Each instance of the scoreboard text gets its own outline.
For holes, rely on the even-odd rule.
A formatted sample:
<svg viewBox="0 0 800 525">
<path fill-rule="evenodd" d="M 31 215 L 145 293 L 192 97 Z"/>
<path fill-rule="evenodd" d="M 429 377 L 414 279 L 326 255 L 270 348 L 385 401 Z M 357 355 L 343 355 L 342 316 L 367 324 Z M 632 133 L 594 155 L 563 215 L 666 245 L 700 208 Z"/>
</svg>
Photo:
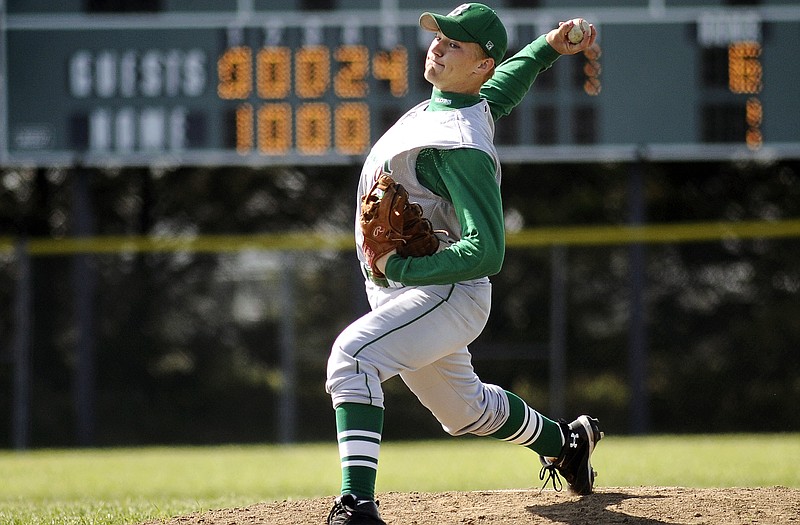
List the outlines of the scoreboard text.
<svg viewBox="0 0 800 525">
<path fill-rule="evenodd" d="M 147 165 L 157 161 L 203 164 L 358 163 L 373 143 L 404 111 L 430 96 L 431 87 L 421 75 L 424 56 L 432 35 L 417 27 L 417 13 L 382 22 L 377 9 L 368 23 L 356 16 L 317 14 L 306 19 L 294 13 L 256 13 L 246 21 L 231 14 L 227 21 L 212 13 L 183 16 L 165 14 L 159 18 L 87 15 L 62 23 L 58 15 L 8 14 L 3 28 L 5 89 L 0 88 L 5 118 L 0 121 L 0 161 L 10 164 L 87 163 L 101 165 Z M 770 10 L 686 8 L 656 19 L 645 9 L 609 9 L 593 20 L 599 31 L 598 46 L 579 56 L 563 57 L 541 75 L 518 107 L 498 123 L 496 143 L 518 161 L 538 161 L 546 155 L 569 160 L 584 149 L 600 160 L 621 146 L 692 150 L 702 159 L 704 148 L 743 148 L 754 153 L 766 147 L 800 148 L 796 115 L 800 109 L 800 85 L 785 72 L 794 59 L 792 48 L 800 27 L 800 7 L 784 7 L 770 16 Z M 557 24 L 535 9 L 508 9 L 499 11 L 510 30 L 509 56 Z"/>
</svg>

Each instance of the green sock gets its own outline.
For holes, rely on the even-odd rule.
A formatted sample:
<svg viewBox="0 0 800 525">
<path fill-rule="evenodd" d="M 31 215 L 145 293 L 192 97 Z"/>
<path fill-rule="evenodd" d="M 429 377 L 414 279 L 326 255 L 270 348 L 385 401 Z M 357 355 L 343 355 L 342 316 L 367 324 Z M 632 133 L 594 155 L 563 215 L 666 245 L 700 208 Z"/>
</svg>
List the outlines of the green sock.
<svg viewBox="0 0 800 525">
<path fill-rule="evenodd" d="M 564 443 L 560 425 L 556 422 L 545 417 L 527 405 L 521 398 L 510 392 L 506 391 L 510 407 L 509 416 L 505 424 L 497 431 L 491 437 L 526 447 L 543 456 L 550 457 L 558 457 Z"/>
<path fill-rule="evenodd" d="M 367 499 L 374 500 L 379 453 L 383 423 L 384 413 L 382 408 L 364 404 L 352 403 L 344 403 L 336 408 L 336 417 L 337 435 L 342 472 L 341 494 L 353 494 L 359 499 Z"/>
</svg>

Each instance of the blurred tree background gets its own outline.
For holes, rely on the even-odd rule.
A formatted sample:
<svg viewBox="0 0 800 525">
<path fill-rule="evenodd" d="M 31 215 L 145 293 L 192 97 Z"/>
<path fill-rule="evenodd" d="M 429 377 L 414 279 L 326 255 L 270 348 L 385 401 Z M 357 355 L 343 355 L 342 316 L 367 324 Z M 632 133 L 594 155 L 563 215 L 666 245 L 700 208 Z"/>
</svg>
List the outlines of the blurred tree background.
<svg viewBox="0 0 800 525">
<path fill-rule="evenodd" d="M 330 440 L 334 433 L 333 413 L 323 387 L 328 350 L 339 331 L 367 309 L 361 278 L 352 250 L 327 249 L 287 252 L 247 249 L 218 252 L 177 251 L 35 255 L 31 256 L 31 395 L 30 446 L 115 445 L 278 441 L 282 394 L 288 388 L 281 351 L 288 308 L 293 324 L 297 429 L 293 438 L 302 441 Z M 799 431 L 796 409 L 800 404 L 800 238 L 727 238 L 712 241 L 646 244 L 643 312 L 648 348 L 647 381 L 650 432 Z M 79 173 L 86 177 L 93 212 L 83 219 L 94 236 L 172 236 L 239 235 L 296 232 L 338 236 L 352 232 L 358 167 L 129 169 L 120 170 L 20 169 L 0 171 L 0 237 L 13 240 L 70 238 L 78 229 L 74 195 Z M 630 433 L 631 388 L 628 361 L 631 308 L 631 248 L 627 244 L 567 247 L 566 413 L 547 415 L 569 418 L 582 411 L 598 415 L 608 432 Z M 793 219 L 800 216 L 800 162 L 732 163 L 642 164 L 647 224 Z M 627 164 L 536 165 L 504 165 L 503 193 L 508 231 L 545 227 L 627 224 L 632 213 Z M 494 277 L 494 310 L 479 344 L 546 345 L 550 337 L 552 259 L 549 247 L 509 248 L 502 273 Z M 12 348 L 19 262 L 13 249 L 0 252 L 0 447 L 11 447 L 14 374 Z M 481 352 L 474 361 L 481 378 L 515 390 L 545 413 L 550 399 L 547 361 L 518 355 L 496 360 Z M 79 288 L 92 298 L 93 399 L 91 436 L 80 440 L 77 427 L 75 380 L 78 365 L 76 297 Z M 387 382 L 386 438 L 405 439 L 443 436 L 435 421 L 396 378 Z M 75 272 L 82 260 L 91 271 Z"/>
</svg>

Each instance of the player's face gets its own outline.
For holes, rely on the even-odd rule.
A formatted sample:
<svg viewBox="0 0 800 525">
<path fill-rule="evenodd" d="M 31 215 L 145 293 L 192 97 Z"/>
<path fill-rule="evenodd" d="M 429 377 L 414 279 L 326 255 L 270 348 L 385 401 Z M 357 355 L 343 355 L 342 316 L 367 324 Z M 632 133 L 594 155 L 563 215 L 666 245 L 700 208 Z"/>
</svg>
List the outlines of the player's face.
<svg viewBox="0 0 800 525">
<path fill-rule="evenodd" d="M 438 31 L 428 49 L 425 62 L 424 77 L 437 88 L 443 91 L 468 94 L 477 94 L 493 64 L 492 59 L 485 57 L 481 48 L 477 43 L 456 41 L 448 38 Z"/>
</svg>

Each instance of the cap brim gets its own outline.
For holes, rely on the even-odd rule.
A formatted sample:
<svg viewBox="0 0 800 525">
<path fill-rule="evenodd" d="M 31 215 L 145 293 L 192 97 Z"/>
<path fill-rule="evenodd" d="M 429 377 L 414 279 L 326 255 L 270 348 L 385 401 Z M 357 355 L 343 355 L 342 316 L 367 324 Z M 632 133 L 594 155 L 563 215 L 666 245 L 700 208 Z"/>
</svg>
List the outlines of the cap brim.
<svg viewBox="0 0 800 525">
<path fill-rule="evenodd" d="M 447 38 L 463 42 L 476 42 L 475 38 L 463 29 L 461 25 L 445 16 L 429 12 L 425 12 L 420 16 L 419 23 L 420 27 L 432 32 L 442 32 Z"/>
<path fill-rule="evenodd" d="M 433 13 L 428 12 L 424 12 L 420 17 L 419 22 L 419 26 L 428 31 L 435 32 L 439 31 L 439 27 L 437 23 Z"/>
</svg>

